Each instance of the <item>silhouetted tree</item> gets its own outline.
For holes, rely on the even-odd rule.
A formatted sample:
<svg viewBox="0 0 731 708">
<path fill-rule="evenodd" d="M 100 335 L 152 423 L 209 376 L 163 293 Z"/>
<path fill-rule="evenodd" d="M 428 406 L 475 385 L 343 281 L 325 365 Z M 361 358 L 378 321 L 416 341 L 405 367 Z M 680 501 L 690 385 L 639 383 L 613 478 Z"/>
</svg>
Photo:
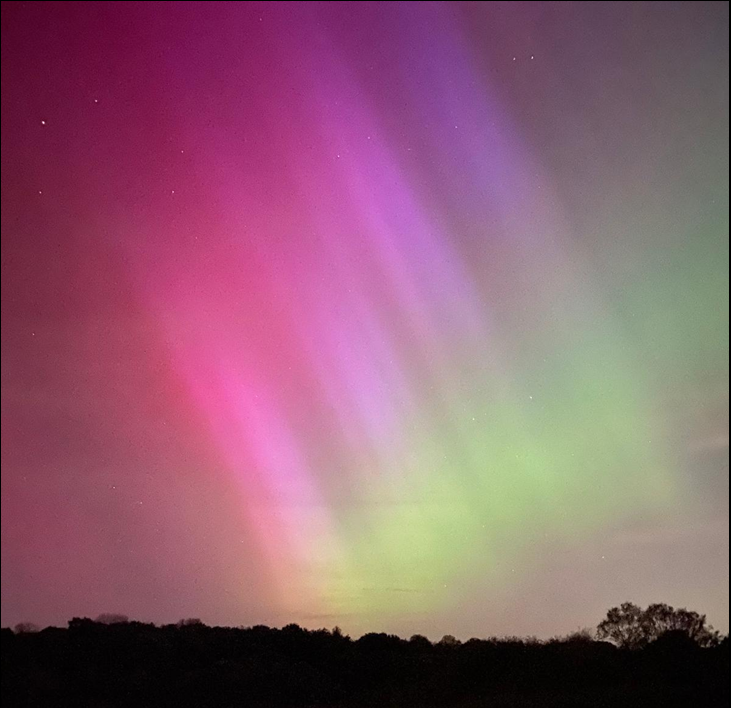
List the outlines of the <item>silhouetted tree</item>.
<svg viewBox="0 0 731 708">
<path fill-rule="evenodd" d="M 618 607 L 610 608 L 606 617 L 597 627 L 597 638 L 608 639 L 623 648 L 638 649 L 646 646 L 668 632 L 681 632 L 701 647 L 711 647 L 719 644 L 720 636 L 706 621 L 706 616 L 684 609 L 676 609 L 665 604 L 653 604 L 644 610 L 633 603 L 627 602 Z"/>
<path fill-rule="evenodd" d="M 558 636 L 551 639 L 550 642 L 556 643 L 589 644 L 595 642 L 595 632 L 592 630 L 587 628 L 583 628 L 564 636 Z"/>
<path fill-rule="evenodd" d="M 178 628 L 187 627 L 200 627 L 205 626 L 201 619 L 197 618 L 185 618 L 178 621 L 177 626 Z"/>
<path fill-rule="evenodd" d="M 14 630 L 15 634 L 24 634 L 35 633 L 39 631 L 39 627 L 33 623 L 29 622 L 22 622 L 15 625 Z"/>
<path fill-rule="evenodd" d="M 96 618 L 95 622 L 102 624 L 108 625 L 119 624 L 125 624 L 130 622 L 129 617 L 123 614 L 111 613 L 103 613 Z"/>
<path fill-rule="evenodd" d="M 89 631 L 95 628 L 97 623 L 89 618 L 73 617 L 68 623 L 68 629 L 75 631 Z"/>
<path fill-rule="evenodd" d="M 446 635 L 440 640 L 439 645 L 441 646 L 450 647 L 454 647 L 458 646 L 462 643 L 452 635 Z"/>
<path fill-rule="evenodd" d="M 429 649 L 432 647 L 432 643 L 424 636 L 417 634 L 410 637 L 409 643 L 416 648 L 425 649 Z"/>
</svg>

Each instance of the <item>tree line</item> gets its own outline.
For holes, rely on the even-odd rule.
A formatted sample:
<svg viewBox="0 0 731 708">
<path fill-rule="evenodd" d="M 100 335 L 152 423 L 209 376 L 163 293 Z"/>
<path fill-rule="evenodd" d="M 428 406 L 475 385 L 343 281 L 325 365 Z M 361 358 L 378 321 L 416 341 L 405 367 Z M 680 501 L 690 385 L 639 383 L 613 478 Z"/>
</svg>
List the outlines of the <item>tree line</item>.
<svg viewBox="0 0 731 708">
<path fill-rule="evenodd" d="M 35 707 L 69 706 L 120 707 L 124 706 L 269 707 L 349 708 L 375 706 L 452 708 L 565 707 L 648 708 L 696 707 L 728 705 L 728 640 L 710 627 L 703 615 L 659 604 L 643 608 L 627 603 L 610 610 L 595 632 L 589 630 L 546 641 L 517 638 L 472 639 L 463 643 L 450 635 L 435 643 L 420 635 L 405 639 L 382 633 L 371 633 L 354 640 L 339 630 L 307 630 L 292 624 L 278 630 L 262 626 L 245 628 L 211 627 L 194 618 L 163 626 L 132 621 L 122 615 L 104 614 L 95 620 L 74 617 L 65 628 L 48 627 L 40 631 L 28 624 L 2 630 L 2 690 L 5 705 Z"/>
</svg>

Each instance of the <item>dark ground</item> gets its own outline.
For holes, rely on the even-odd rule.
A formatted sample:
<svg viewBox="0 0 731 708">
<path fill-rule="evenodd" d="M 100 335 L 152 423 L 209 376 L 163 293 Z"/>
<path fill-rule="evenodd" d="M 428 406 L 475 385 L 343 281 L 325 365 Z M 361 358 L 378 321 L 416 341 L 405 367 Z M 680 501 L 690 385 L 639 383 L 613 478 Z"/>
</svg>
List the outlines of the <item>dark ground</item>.
<svg viewBox="0 0 731 708">
<path fill-rule="evenodd" d="M 407 641 L 392 636 L 371 634 L 356 641 L 326 630 L 311 632 L 292 626 L 280 630 L 257 627 L 248 629 L 212 628 L 201 624 L 157 626 L 131 622 L 108 625 L 86 620 L 71 620 L 68 629 L 48 628 L 42 631 L 17 634 L 2 629 L 2 694 L 5 706 L 94 708 L 149 707 L 215 708 L 230 707 L 274 708 L 287 706 L 309 708 L 523 708 L 713 708 L 728 705 L 728 639 L 714 649 L 701 649 L 685 636 L 667 636 L 639 651 L 620 650 L 608 643 L 577 637 L 543 643 L 523 640 L 475 640 L 462 644 L 432 644 L 420 637 Z"/>
</svg>

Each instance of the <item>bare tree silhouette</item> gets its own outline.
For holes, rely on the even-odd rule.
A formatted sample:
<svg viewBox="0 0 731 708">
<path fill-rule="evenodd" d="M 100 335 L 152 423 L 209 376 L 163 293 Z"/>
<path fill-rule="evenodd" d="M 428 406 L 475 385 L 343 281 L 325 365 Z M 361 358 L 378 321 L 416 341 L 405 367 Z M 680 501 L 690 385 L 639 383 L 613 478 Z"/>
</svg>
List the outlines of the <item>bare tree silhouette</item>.
<svg viewBox="0 0 731 708">
<path fill-rule="evenodd" d="M 657 640 L 668 632 L 682 633 L 701 647 L 714 647 L 720 642 L 720 634 L 707 623 L 706 616 L 683 608 L 677 609 L 662 603 L 650 605 L 645 610 L 630 602 L 626 602 L 621 605 L 610 609 L 606 617 L 597 627 L 597 638 L 610 640 L 622 648 L 640 649 Z"/>
</svg>

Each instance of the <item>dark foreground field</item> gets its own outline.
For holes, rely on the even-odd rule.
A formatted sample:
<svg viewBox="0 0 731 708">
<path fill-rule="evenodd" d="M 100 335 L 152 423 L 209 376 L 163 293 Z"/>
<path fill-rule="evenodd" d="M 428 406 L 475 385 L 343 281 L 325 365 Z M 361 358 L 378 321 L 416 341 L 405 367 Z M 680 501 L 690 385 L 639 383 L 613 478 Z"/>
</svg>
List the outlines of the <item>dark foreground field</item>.
<svg viewBox="0 0 731 708">
<path fill-rule="evenodd" d="M 132 707 L 230 707 L 387 708 L 391 707 L 458 708 L 672 708 L 676 707 L 701 708 L 728 705 L 728 640 L 713 648 L 702 649 L 682 634 L 670 633 L 641 650 L 625 650 L 581 636 L 543 643 L 522 640 L 446 641 L 434 644 L 419 636 L 407 641 L 392 636 L 371 634 L 354 641 L 336 631 L 305 631 L 293 625 L 280 630 L 257 627 L 246 629 L 207 627 L 198 623 L 158 627 L 135 622 L 109 624 L 73 619 L 68 629 L 48 628 L 40 632 L 15 633 L 2 629 L 2 694 L 5 706 L 97 708 Z"/>
</svg>

